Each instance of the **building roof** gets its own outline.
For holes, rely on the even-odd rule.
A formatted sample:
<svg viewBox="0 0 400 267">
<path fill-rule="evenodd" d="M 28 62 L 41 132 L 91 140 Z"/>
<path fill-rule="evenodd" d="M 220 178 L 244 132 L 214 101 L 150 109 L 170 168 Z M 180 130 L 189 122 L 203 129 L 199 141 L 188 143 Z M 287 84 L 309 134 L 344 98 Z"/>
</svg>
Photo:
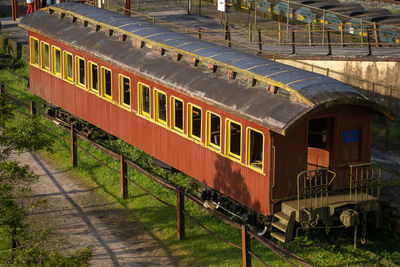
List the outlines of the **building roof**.
<svg viewBox="0 0 400 267">
<path fill-rule="evenodd" d="M 33 13 L 22 20 L 19 25 L 23 28 L 38 33 L 95 56 L 114 65 L 145 77 L 166 86 L 264 126 L 284 135 L 301 120 L 317 111 L 331 106 L 343 104 L 354 104 L 371 108 L 387 116 L 391 116 L 390 111 L 379 105 L 369 101 L 349 85 L 326 76 L 302 70 L 267 59 L 198 39 L 131 17 L 86 5 L 68 2 L 52 6 Z M 204 68 L 196 67 L 186 62 L 173 60 L 169 57 L 149 51 L 149 47 L 161 49 L 166 52 L 197 60 L 202 64 L 215 66 L 219 69 L 214 73 Z M 224 73 L 228 70 L 237 74 L 235 79 L 228 78 Z M 268 86 L 279 88 L 275 95 L 268 92 Z M 132 45 L 139 42 L 140 46 Z"/>
</svg>

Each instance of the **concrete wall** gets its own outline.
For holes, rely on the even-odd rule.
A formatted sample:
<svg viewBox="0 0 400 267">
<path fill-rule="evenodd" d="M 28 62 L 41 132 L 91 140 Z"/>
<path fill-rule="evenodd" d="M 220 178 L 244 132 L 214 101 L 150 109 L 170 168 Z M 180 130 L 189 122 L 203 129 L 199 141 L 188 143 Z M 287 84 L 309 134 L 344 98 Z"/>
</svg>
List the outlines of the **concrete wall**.
<svg viewBox="0 0 400 267">
<path fill-rule="evenodd" d="M 344 60 L 340 59 L 322 60 L 299 60 L 295 62 L 291 60 L 282 60 L 280 59 L 276 61 L 303 69 L 326 75 L 346 83 L 361 91 L 370 99 L 388 107 L 391 108 L 396 115 L 397 121 L 400 117 L 400 62 L 392 61 L 385 61 L 373 60 L 369 61 L 363 60 Z M 313 67 L 308 65 L 313 65 L 319 67 Z"/>
</svg>

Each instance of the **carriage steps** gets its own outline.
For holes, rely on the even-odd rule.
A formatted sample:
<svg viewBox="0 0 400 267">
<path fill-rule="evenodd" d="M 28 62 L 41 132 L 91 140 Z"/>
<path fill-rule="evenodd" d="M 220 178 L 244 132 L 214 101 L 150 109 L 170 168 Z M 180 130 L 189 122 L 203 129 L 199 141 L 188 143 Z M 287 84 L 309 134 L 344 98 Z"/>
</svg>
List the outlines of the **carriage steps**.
<svg viewBox="0 0 400 267">
<path fill-rule="evenodd" d="M 272 229 L 271 230 L 271 236 L 280 241 L 284 243 L 293 240 L 294 235 L 295 215 L 295 211 L 287 211 L 287 209 L 282 209 L 282 211 L 280 211 L 274 214 L 271 225 Z"/>
</svg>

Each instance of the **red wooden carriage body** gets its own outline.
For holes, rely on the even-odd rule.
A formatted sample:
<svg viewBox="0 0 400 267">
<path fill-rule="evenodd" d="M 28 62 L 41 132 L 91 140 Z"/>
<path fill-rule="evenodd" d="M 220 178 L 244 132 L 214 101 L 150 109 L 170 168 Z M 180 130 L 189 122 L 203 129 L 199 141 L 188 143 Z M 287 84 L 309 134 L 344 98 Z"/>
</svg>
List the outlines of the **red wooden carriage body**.
<svg viewBox="0 0 400 267">
<path fill-rule="evenodd" d="M 370 101 L 345 84 L 326 77 L 282 65 L 278 63 L 193 39 L 194 43 L 217 49 L 224 49 L 224 53 L 239 53 L 256 62 L 252 67 L 237 67 L 203 56 L 154 41 L 134 33 L 130 35 L 116 27 L 95 19 L 93 14 L 110 15 L 112 21 L 132 19 L 91 7 L 69 3 L 65 3 L 33 14 L 22 21 L 21 26 L 27 29 L 30 40 L 31 63 L 30 68 L 30 89 L 34 94 L 142 150 L 160 160 L 189 175 L 255 211 L 265 215 L 275 214 L 273 205 L 298 194 L 298 175 L 305 170 L 327 168 L 337 174 L 329 189 L 345 189 L 349 187 L 349 164 L 370 162 L 370 135 L 371 121 L 375 112 L 391 117 L 390 111 Z M 104 97 L 104 80 L 100 79 L 98 92 L 89 89 L 89 62 L 97 64 L 99 70 L 104 67 L 111 72 L 111 98 Z M 61 76 L 54 75 L 54 53 L 43 51 L 41 43 L 49 44 L 44 49 L 58 48 L 71 54 L 73 58 L 70 66 L 64 61 Z M 220 149 L 210 146 L 208 139 L 210 138 L 208 112 L 220 115 Z M 184 102 L 183 131 L 174 131 L 172 123 L 171 98 L 176 98 Z M 227 146 L 232 135 L 228 121 L 241 126 L 240 131 L 241 136 L 239 157 L 232 157 Z M 188 114 L 192 105 L 201 110 L 201 138 L 191 138 L 190 133 L 192 125 Z M 166 93 L 166 124 L 157 123 L 155 96 L 156 91 Z M 259 166 L 249 160 L 253 140 L 249 135 L 256 133 L 263 138 Z M 121 104 L 120 74 L 130 80 L 130 107 Z M 150 90 L 149 114 L 141 114 L 140 84 L 146 85 Z M 261 76 L 248 71 L 263 65 L 272 67 L 279 76 Z M 84 60 L 84 86 L 78 86 L 78 58 Z M 74 71 L 72 81 L 63 78 L 68 66 Z M 135 24 L 145 29 L 160 30 L 155 25 Z M 192 90 L 193 86 L 212 89 L 208 91 Z M 122 61 L 132 56 L 132 66 Z M 157 75 L 163 66 L 167 75 Z M 47 69 L 44 62 L 48 56 L 50 64 Z M 294 84 L 303 84 L 300 89 L 295 89 Z M 264 105 L 256 101 L 266 98 Z M 123 49 L 126 56 L 118 57 Z M 126 41 L 127 37 L 132 38 L 131 42 Z M 267 109 L 276 105 L 272 111 Z M 155 63 L 145 65 L 147 61 Z"/>
</svg>

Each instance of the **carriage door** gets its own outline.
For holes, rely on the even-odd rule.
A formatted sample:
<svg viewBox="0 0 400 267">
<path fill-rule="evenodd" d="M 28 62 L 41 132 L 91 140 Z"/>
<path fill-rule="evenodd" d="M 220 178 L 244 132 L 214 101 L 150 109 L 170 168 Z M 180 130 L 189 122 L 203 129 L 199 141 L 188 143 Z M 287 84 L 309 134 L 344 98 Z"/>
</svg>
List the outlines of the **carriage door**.
<svg viewBox="0 0 400 267">
<path fill-rule="evenodd" d="M 333 125 L 333 118 L 319 118 L 317 119 L 310 119 L 308 126 L 308 150 L 307 169 L 309 170 L 325 168 L 330 168 L 330 155 L 332 147 Z"/>
</svg>

